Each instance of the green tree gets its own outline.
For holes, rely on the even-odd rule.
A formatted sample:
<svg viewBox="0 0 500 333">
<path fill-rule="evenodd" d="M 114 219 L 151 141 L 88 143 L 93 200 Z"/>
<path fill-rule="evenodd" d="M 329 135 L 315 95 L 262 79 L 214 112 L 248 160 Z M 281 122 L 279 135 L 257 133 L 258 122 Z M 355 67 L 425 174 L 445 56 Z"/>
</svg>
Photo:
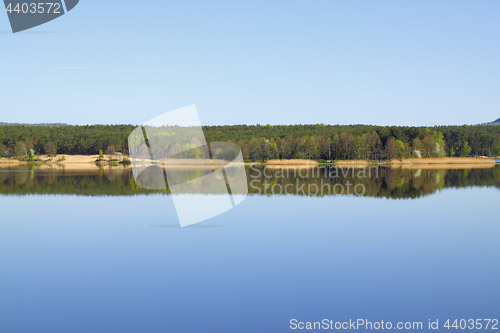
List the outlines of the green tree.
<svg viewBox="0 0 500 333">
<path fill-rule="evenodd" d="M 259 140 L 255 138 L 251 138 L 248 143 L 249 158 L 253 161 L 255 161 L 261 159 L 262 155 Z"/>
<path fill-rule="evenodd" d="M 385 151 L 385 157 L 389 159 L 393 159 L 397 157 L 398 152 L 396 144 L 396 140 L 391 135 L 388 140 L 386 144 Z"/>
<path fill-rule="evenodd" d="M 422 142 L 423 149 L 422 153 L 423 157 L 432 157 L 435 150 L 435 140 L 433 135 L 429 133 L 427 133 L 423 138 L 421 142 Z"/>
<path fill-rule="evenodd" d="M 471 149 L 468 142 L 466 141 L 465 140 L 460 150 L 460 157 L 468 157 L 471 153 Z"/>
<path fill-rule="evenodd" d="M 269 159 L 272 153 L 272 148 L 273 148 L 269 140 L 264 137 L 260 137 L 258 141 L 259 141 L 259 145 L 261 149 L 261 153 L 262 161 L 265 161 L 265 159 Z M 276 145 L 274 145 L 274 148 L 276 148 Z"/>
<path fill-rule="evenodd" d="M 322 154 L 324 155 L 325 159 L 326 160 L 330 161 L 332 157 L 332 144 L 333 142 L 331 138 L 329 138 L 323 142 L 321 149 Z"/>
<path fill-rule="evenodd" d="M 26 146 L 24 142 L 17 142 L 14 148 L 14 156 L 19 157 L 23 157 L 27 155 L 27 151 Z"/>
<path fill-rule="evenodd" d="M 493 150 L 493 154 L 496 156 L 500 156 L 500 139 L 499 137 L 496 141 L 496 145 L 495 143 Z"/>
<path fill-rule="evenodd" d="M 57 148 L 53 142 L 49 141 L 50 142 L 47 142 L 45 149 L 47 156 L 51 157 L 55 157 L 57 153 Z"/>
<path fill-rule="evenodd" d="M 9 155 L 9 151 L 8 149 L 5 145 L 1 145 L 0 148 L 0 157 L 8 157 Z"/>
<path fill-rule="evenodd" d="M 370 136 L 368 140 L 370 148 L 370 159 L 373 160 L 377 160 L 379 159 L 381 154 L 382 144 L 380 137 L 376 131 L 373 131 Z"/>
<path fill-rule="evenodd" d="M 181 153 L 182 152 L 182 148 L 180 144 L 176 142 L 169 147 L 167 151 L 167 155 L 173 157 L 179 157 L 175 155 L 177 155 Z M 154 157 L 154 152 L 153 155 Z"/>
<path fill-rule="evenodd" d="M 182 146 L 182 157 L 188 159 L 199 159 L 201 154 L 200 150 L 199 149 L 196 144 L 191 143 L 187 143 Z M 218 156 L 214 156 L 214 158 L 221 158 Z M 217 153 L 214 155 L 218 155 Z"/>
<path fill-rule="evenodd" d="M 26 149 L 27 151 L 31 151 L 29 150 L 34 149 L 34 144 L 32 140 L 30 139 L 26 139 L 24 143 L 25 143 Z"/>
<path fill-rule="evenodd" d="M 269 158 L 276 158 L 276 157 L 278 154 L 278 150 L 276 141 L 272 138 L 267 142 L 269 148 L 268 157 Z"/>
<path fill-rule="evenodd" d="M 445 142 L 443 138 L 443 134 L 440 132 L 434 132 L 434 149 L 433 156 L 436 157 L 442 157 L 446 156 L 446 153 L 444 149 L 445 145 Z"/>
<path fill-rule="evenodd" d="M 405 146 L 404 142 L 400 140 L 396 140 L 395 142 L 395 146 L 397 151 L 397 154 L 398 158 L 402 160 L 404 158 L 405 154 Z"/>
<path fill-rule="evenodd" d="M 335 134 L 332 139 L 332 152 L 335 154 L 333 155 L 335 160 L 339 159 L 340 143 L 340 139 L 339 134 Z"/>
<path fill-rule="evenodd" d="M 423 145 L 420 139 L 417 137 L 418 138 L 414 138 L 412 144 L 412 155 L 417 158 L 422 158 Z"/>
<path fill-rule="evenodd" d="M 35 151 L 31 148 L 30 150 L 29 148 L 28 156 L 30 161 L 33 162 L 35 159 Z"/>
<path fill-rule="evenodd" d="M 237 145 L 240 147 L 242 154 L 244 160 L 248 160 L 249 158 L 248 147 L 246 141 L 247 140 L 242 139 L 237 142 Z"/>
</svg>

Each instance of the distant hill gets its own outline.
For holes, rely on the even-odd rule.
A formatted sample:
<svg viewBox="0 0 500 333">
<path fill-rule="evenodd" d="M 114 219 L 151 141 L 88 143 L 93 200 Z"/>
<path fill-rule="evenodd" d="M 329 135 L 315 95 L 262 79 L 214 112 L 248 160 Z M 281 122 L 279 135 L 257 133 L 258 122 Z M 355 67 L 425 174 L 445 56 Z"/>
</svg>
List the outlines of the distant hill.
<svg viewBox="0 0 500 333">
<path fill-rule="evenodd" d="M 62 123 L 46 123 L 34 124 L 14 123 L 8 123 L 0 122 L 0 126 L 17 126 L 22 125 L 20 126 L 35 127 L 60 127 L 69 126 L 68 124 Z"/>
<path fill-rule="evenodd" d="M 487 123 L 484 125 L 487 125 L 500 126 L 500 118 L 492 122 Z"/>
<path fill-rule="evenodd" d="M 478 126 L 500 126 L 500 118 L 496 120 L 495 121 L 482 123 L 477 125 Z"/>
</svg>

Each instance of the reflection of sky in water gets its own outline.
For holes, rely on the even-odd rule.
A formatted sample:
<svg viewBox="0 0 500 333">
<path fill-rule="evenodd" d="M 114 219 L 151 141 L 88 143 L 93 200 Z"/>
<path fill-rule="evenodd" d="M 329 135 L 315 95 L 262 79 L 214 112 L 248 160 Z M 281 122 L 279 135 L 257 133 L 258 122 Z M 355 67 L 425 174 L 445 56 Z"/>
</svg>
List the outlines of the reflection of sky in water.
<svg viewBox="0 0 500 333">
<path fill-rule="evenodd" d="M 438 194 L 418 200 L 394 200 L 340 196 L 313 198 L 293 196 L 251 196 L 236 208 L 196 226 L 184 228 L 171 227 L 178 224 L 171 197 L 161 196 L 95 197 L 57 196 L 1 196 L 0 247 L 0 331 L 100 332 L 229 331 L 237 332 L 289 331 L 289 320 L 318 321 L 327 318 L 338 321 L 360 318 L 376 321 L 422 321 L 425 326 L 429 319 L 462 318 L 496 318 L 500 292 L 498 258 L 500 254 L 498 239 L 499 225 L 496 211 L 499 195 L 497 188 L 469 188 L 465 189 L 446 189 Z"/>
</svg>

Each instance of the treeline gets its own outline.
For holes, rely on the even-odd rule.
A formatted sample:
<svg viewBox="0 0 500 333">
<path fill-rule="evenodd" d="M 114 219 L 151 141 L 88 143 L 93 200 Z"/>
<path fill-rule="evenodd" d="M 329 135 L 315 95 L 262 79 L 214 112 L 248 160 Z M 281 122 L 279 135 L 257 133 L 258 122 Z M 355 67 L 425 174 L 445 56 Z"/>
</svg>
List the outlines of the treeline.
<svg viewBox="0 0 500 333">
<path fill-rule="evenodd" d="M 93 155 L 98 154 L 100 150 L 105 151 L 110 146 L 114 147 L 116 151 L 126 153 L 128 148 L 128 135 L 137 127 L 132 125 L 108 125 L 45 127 L 39 126 L 11 125 L 11 126 L 0 126 L 0 156 L 6 157 L 19 156 L 31 149 L 37 154 L 48 154 Z"/>
<path fill-rule="evenodd" d="M 203 127 L 208 141 L 232 141 L 241 146 L 245 159 L 256 160 L 271 158 L 305 158 L 330 160 L 341 159 L 369 159 L 373 160 L 398 158 L 456 156 L 485 155 L 489 156 L 500 155 L 500 126 L 467 126 L 412 127 L 357 125 L 318 125 L 264 126 L 257 125 L 253 126 L 242 125 L 232 126 L 217 126 Z"/>
<path fill-rule="evenodd" d="M 207 126 L 203 128 L 207 142 L 234 142 L 241 147 L 245 159 L 257 161 L 272 158 L 301 158 L 330 160 L 343 159 L 368 159 L 373 160 L 398 158 L 485 155 L 490 156 L 500 156 L 500 126 L 458 126 L 412 127 L 357 125 L 300 125 L 278 126 L 264 125 Z M 118 152 L 128 154 L 128 137 L 137 126 L 131 125 L 49 126 L 8 125 L 0 127 L 0 156 L 7 157 L 26 155 L 31 149 L 37 154 L 65 154 L 94 155 L 111 147 Z"/>
<path fill-rule="evenodd" d="M 20 126 L 39 127 L 55 127 L 70 126 L 70 125 L 63 123 L 45 123 L 31 124 L 13 123 L 8 123 L 0 122 L 0 126 Z"/>
</svg>

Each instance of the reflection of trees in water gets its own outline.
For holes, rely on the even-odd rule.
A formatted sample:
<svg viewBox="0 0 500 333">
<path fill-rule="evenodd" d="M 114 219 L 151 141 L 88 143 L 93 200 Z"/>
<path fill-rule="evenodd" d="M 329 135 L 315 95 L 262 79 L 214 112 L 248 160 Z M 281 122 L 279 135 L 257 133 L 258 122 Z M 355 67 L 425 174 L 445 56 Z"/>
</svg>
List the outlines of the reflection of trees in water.
<svg viewBox="0 0 500 333">
<path fill-rule="evenodd" d="M 354 194 L 353 188 L 358 184 L 363 186 L 365 196 L 393 198 L 416 198 L 433 193 L 447 187 L 500 186 L 500 165 L 494 168 L 465 170 L 408 170 L 384 168 L 378 168 L 378 172 L 362 173 L 355 171 L 332 173 L 330 168 L 323 169 L 315 173 L 309 172 L 309 177 L 302 177 L 299 172 L 279 173 L 275 170 L 264 174 L 262 169 L 249 168 L 249 183 L 253 182 L 249 189 L 249 193 L 281 194 L 280 190 L 285 187 L 289 189 L 288 194 L 303 194 L 300 190 L 301 186 L 315 184 L 320 187 L 329 184 L 331 188 L 339 185 L 345 190 L 344 194 Z M 327 191 L 317 195 L 328 195 Z M 273 186 L 280 183 L 280 187 Z"/>
<path fill-rule="evenodd" d="M 253 185 L 258 185 L 262 183 L 260 190 L 264 191 L 267 185 L 277 181 L 284 187 L 298 189 L 305 185 L 315 184 L 320 187 L 324 187 L 328 185 L 330 188 L 343 189 L 345 194 L 351 194 L 355 193 L 360 194 L 360 190 L 355 190 L 356 187 L 363 190 L 363 195 L 377 197 L 408 198 L 415 198 L 430 193 L 434 192 L 439 189 L 443 188 L 446 170 L 397 170 L 386 168 L 379 168 L 370 172 L 331 172 L 329 168 L 322 171 L 314 177 L 302 177 L 295 173 L 291 176 L 282 178 L 276 177 L 266 177 L 262 176 L 260 181 L 256 181 L 255 175 L 249 174 L 250 181 L 254 181 Z M 326 191 L 318 195 L 325 195 L 332 194 L 332 191 Z M 271 185 L 267 192 L 275 193 Z M 254 188 L 258 186 L 252 186 L 255 191 L 260 192 Z M 338 175 L 332 177 L 331 174 Z M 297 194 L 301 194 L 298 190 Z"/>
<path fill-rule="evenodd" d="M 15 183 L 18 184 L 25 184 L 28 179 L 28 172 L 16 172 L 15 175 Z"/>
<path fill-rule="evenodd" d="M 262 168 L 247 168 L 247 177 L 250 194 L 275 195 L 285 194 L 283 188 L 287 189 L 287 194 L 308 195 L 307 186 L 322 186 L 326 190 L 312 195 L 340 194 L 342 189 L 344 194 L 353 194 L 355 185 L 362 185 L 364 190 L 364 196 L 394 198 L 416 198 L 434 193 L 442 188 L 455 188 L 475 186 L 492 186 L 500 189 L 500 166 L 488 169 L 456 170 L 397 170 L 386 168 L 372 169 L 371 176 L 366 169 L 361 173 L 359 169 L 351 170 L 335 170 L 331 168 L 316 169 L 308 172 L 286 172 L 267 169 L 265 175 Z M 169 190 L 148 190 L 137 186 L 130 168 L 104 168 L 93 172 L 47 171 L 36 171 L 0 172 L 0 193 L 17 195 L 28 194 L 57 194 L 98 195 L 169 194 Z M 191 182 L 206 174 L 207 171 L 193 170 L 177 170 L 169 173 L 176 183 Z M 192 188 L 199 193 L 211 193 L 210 185 L 200 181 Z M 227 172 L 227 176 L 230 180 L 235 173 Z"/>
</svg>

